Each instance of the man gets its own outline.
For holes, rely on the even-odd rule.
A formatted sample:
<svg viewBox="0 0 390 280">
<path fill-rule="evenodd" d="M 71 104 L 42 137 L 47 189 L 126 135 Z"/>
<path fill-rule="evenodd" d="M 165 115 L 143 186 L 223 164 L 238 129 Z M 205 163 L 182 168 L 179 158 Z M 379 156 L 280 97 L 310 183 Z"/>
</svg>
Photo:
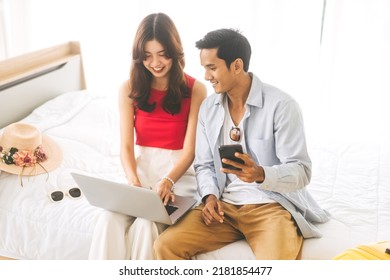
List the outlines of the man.
<svg viewBox="0 0 390 280">
<path fill-rule="evenodd" d="M 211 95 L 203 102 L 199 114 L 197 129 L 195 167 L 199 191 L 203 203 L 194 209 L 177 224 L 169 228 L 161 234 L 154 246 L 158 259 L 189 259 L 197 254 L 214 250 L 240 239 L 246 239 L 257 259 L 299 259 L 304 238 L 317 237 L 322 236 L 310 222 L 325 222 L 329 219 L 327 213 L 321 209 L 311 197 L 304 187 L 309 183 L 311 174 L 311 161 L 307 152 L 302 116 L 298 105 L 289 95 L 274 87 L 261 82 L 258 77 L 248 71 L 251 54 L 251 48 L 247 39 L 237 31 L 230 29 L 220 29 L 209 33 L 195 44 L 200 51 L 201 64 L 205 69 L 205 79 L 211 82 L 216 94 Z M 234 170 L 222 167 L 219 151 L 219 145 L 242 144 L 243 153 L 236 152 L 235 156 L 245 162 L 241 164 L 227 158 L 223 162 L 242 170 Z"/>
</svg>

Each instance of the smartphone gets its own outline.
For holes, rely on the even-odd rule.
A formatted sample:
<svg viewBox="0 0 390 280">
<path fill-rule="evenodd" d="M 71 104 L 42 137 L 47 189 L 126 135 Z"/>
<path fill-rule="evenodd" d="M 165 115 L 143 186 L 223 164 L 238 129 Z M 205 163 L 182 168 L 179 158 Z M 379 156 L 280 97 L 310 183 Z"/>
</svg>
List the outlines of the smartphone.
<svg viewBox="0 0 390 280">
<path fill-rule="evenodd" d="M 219 150 L 221 161 L 223 157 L 224 158 L 229 159 L 242 164 L 244 163 L 244 161 L 234 156 L 234 155 L 236 152 L 243 153 L 243 150 L 241 145 L 239 144 L 234 144 L 232 145 L 223 145 L 219 147 Z M 227 164 L 222 162 L 222 166 L 225 168 L 236 170 L 240 170 L 242 169 Z"/>
</svg>

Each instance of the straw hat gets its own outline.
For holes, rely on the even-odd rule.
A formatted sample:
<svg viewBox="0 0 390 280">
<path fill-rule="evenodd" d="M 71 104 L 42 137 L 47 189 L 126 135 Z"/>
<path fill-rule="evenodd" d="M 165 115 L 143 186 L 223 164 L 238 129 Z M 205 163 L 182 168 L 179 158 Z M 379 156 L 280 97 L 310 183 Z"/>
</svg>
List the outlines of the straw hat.
<svg viewBox="0 0 390 280">
<path fill-rule="evenodd" d="M 14 123 L 4 128 L 1 136 L 0 134 L 0 170 L 14 174 L 32 176 L 48 172 L 58 167 L 62 159 L 62 152 L 59 146 L 49 137 L 41 133 L 39 129 L 32 125 L 24 123 Z"/>
</svg>

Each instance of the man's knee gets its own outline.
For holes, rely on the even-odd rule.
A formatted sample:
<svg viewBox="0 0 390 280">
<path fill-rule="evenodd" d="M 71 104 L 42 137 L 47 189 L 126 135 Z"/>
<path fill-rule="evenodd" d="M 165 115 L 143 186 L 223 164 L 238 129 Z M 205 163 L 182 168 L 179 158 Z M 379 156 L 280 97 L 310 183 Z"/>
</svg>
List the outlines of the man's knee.
<svg viewBox="0 0 390 280">
<path fill-rule="evenodd" d="M 165 259 L 169 259 L 172 254 L 173 254 L 171 248 L 170 249 L 171 242 L 168 240 L 170 239 L 169 235 L 162 233 L 155 241 L 153 246 L 156 258 L 157 259 L 161 260 Z"/>
<path fill-rule="evenodd" d="M 155 254 L 157 258 L 158 259 L 162 259 L 158 256 L 161 256 L 162 252 L 161 251 L 163 247 L 161 239 L 161 234 L 154 242 L 153 247 Z"/>
</svg>

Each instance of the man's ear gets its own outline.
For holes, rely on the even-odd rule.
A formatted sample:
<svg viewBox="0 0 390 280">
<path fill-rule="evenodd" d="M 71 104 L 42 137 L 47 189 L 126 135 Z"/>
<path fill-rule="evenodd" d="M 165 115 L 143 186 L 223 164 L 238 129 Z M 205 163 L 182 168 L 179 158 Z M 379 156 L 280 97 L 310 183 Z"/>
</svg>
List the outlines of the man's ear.
<svg viewBox="0 0 390 280">
<path fill-rule="evenodd" d="M 241 72 L 243 69 L 243 62 L 241 58 L 238 58 L 232 62 L 233 66 L 234 72 L 237 73 Z"/>
</svg>

